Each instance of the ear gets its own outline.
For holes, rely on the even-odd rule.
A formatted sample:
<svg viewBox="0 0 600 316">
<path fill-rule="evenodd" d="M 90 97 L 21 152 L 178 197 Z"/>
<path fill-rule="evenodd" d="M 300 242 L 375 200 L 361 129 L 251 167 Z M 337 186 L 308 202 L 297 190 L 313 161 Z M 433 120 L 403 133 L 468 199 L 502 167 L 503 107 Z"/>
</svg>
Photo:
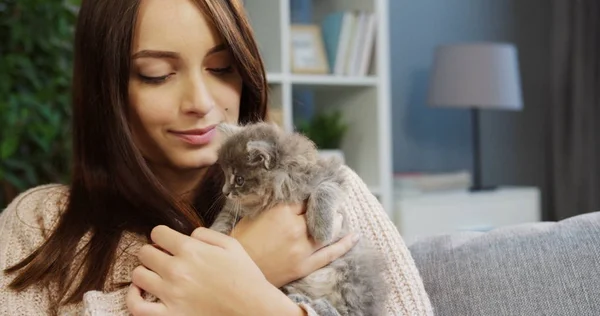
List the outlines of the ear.
<svg viewBox="0 0 600 316">
<path fill-rule="evenodd" d="M 249 161 L 251 165 L 255 165 L 262 164 L 265 169 L 271 169 L 274 163 L 275 155 L 275 149 L 273 145 L 265 141 L 249 141 L 246 146 L 247 148 Z"/>
<path fill-rule="evenodd" d="M 239 132 L 243 129 L 242 127 L 234 124 L 228 123 L 221 123 L 216 126 L 218 132 L 222 134 L 225 138 L 228 138 L 234 135 Z"/>
</svg>

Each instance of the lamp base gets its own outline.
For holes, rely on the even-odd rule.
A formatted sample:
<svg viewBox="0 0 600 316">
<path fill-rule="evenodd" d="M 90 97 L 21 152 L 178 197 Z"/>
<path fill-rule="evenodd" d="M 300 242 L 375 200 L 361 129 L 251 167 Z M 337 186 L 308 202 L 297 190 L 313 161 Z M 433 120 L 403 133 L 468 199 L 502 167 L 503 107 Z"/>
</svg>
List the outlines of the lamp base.
<svg viewBox="0 0 600 316">
<path fill-rule="evenodd" d="M 487 192 L 491 191 L 496 190 L 497 186 L 488 186 L 482 184 L 482 168 L 481 164 L 480 141 L 479 134 L 480 130 L 479 125 L 478 107 L 472 107 L 470 112 L 471 112 L 472 131 L 473 173 L 473 183 L 469 190 L 471 192 Z"/>
<path fill-rule="evenodd" d="M 479 185 L 474 185 L 476 186 L 472 186 L 469 188 L 469 192 L 475 192 L 473 193 L 479 192 L 483 192 L 494 191 L 499 187 L 495 186 Z"/>
</svg>

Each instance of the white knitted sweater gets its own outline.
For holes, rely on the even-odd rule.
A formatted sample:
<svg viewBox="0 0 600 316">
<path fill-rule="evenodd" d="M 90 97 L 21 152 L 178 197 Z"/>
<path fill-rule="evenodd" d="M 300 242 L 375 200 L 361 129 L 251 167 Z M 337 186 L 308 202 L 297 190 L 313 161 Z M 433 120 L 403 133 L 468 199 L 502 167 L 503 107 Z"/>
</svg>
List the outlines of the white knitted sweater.
<svg viewBox="0 0 600 316">
<path fill-rule="evenodd" d="M 419 274 L 408 250 L 396 229 L 382 209 L 379 203 L 359 177 L 350 169 L 346 168 L 351 199 L 344 208 L 349 214 L 350 227 L 355 231 L 360 231 L 364 239 L 368 237 L 387 260 L 387 267 L 385 279 L 390 285 L 391 291 L 386 307 L 387 315 L 433 315 L 432 308 Z M 0 267 L 2 271 L 25 257 L 41 244 L 59 217 L 63 206 L 67 198 L 68 190 L 64 185 L 46 185 L 31 189 L 17 197 L 0 215 Z M 86 293 L 82 302 L 61 307 L 58 312 L 61 315 L 128 315 L 125 304 L 126 289 L 115 290 L 110 285 L 123 282 L 131 282 L 130 273 L 139 263 L 135 255 L 137 250 L 146 241 L 141 235 L 125 234 L 119 245 L 119 249 L 104 291 L 94 291 Z M 40 287 L 31 287 L 19 293 L 9 290 L 8 285 L 14 277 L 0 272 L 0 315 L 47 315 L 53 290 Z M 305 307 L 309 316 L 317 314 L 308 307 Z"/>
</svg>

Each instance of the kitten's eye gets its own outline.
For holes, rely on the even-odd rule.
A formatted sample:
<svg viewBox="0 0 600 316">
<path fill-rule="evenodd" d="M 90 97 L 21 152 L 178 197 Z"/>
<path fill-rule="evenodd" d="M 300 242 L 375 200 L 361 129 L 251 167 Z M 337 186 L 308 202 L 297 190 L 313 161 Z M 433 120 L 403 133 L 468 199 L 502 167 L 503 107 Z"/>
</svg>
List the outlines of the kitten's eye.
<svg viewBox="0 0 600 316">
<path fill-rule="evenodd" d="M 244 183 L 244 178 L 241 176 L 236 176 L 234 181 L 237 186 L 242 186 Z"/>
</svg>

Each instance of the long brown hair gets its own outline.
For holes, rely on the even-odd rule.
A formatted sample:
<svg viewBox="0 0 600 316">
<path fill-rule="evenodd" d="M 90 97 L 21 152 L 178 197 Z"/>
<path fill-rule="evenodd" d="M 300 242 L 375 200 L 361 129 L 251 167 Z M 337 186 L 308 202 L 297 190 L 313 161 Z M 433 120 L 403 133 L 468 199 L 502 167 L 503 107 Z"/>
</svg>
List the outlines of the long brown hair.
<svg viewBox="0 0 600 316">
<path fill-rule="evenodd" d="M 211 224 L 220 206 L 218 198 L 223 181 L 221 172 L 214 166 L 210 167 L 204 180 L 198 187 L 197 200 L 191 205 L 183 203 L 170 194 L 150 170 L 140 152 L 135 146 L 127 123 L 128 87 L 132 38 L 140 0 L 83 0 L 76 27 L 73 86 L 73 173 L 68 202 L 59 222 L 49 238 L 36 250 L 21 262 L 5 271 L 9 273 L 20 272 L 9 286 L 15 290 L 22 290 L 32 285 L 58 282 L 58 303 L 65 304 L 81 301 L 86 291 L 103 289 L 123 231 L 132 231 L 148 235 L 153 226 L 164 224 L 188 235 L 198 226 Z M 198 6 L 213 23 L 231 50 L 243 80 L 239 121 L 243 123 L 267 119 L 267 85 L 263 64 L 241 1 L 233 0 L 194 0 Z M 91 237 L 81 253 L 75 252 L 84 235 L 89 232 Z M 82 281 L 72 287 L 76 274 L 71 271 L 81 271 Z M 83 259 L 80 266 L 71 265 L 80 254 Z"/>
</svg>

